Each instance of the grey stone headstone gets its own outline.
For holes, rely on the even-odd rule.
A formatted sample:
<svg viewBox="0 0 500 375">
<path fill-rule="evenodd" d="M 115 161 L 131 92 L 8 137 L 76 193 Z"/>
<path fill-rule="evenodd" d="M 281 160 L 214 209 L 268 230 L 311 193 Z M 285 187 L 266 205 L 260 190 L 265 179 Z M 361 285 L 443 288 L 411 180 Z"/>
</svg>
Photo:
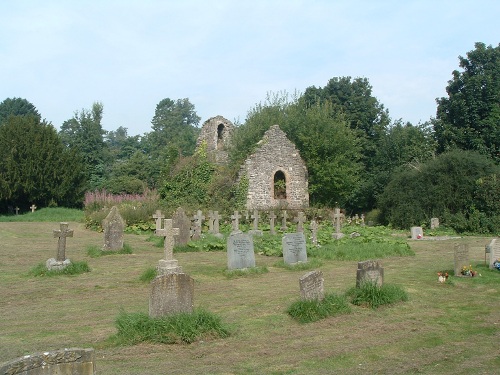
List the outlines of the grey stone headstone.
<svg viewBox="0 0 500 375">
<path fill-rule="evenodd" d="M 60 270 L 66 267 L 71 263 L 69 259 L 66 259 L 66 237 L 73 237 L 73 230 L 69 230 L 69 224 L 61 221 L 59 230 L 54 230 L 53 233 L 54 238 L 58 238 L 58 245 L 56 258 L 51 258 L 46 261 L 46 266 L 48 270 Z"/>
<path fill-rule="evenodd" d="M 317 221 L 313 219 L 310 224 L 310 228 L 312 236 L 312 242 L 316 247 L 318 244 L 317 235 L 319 227 L 318 223 Z"/>
<path fill-rule="evenodd" d="M 172 218 L 173 224 L 172 222 L 173 227 L 179 229 L 179 234 L 174 236 L 174 241 L 175 245 L 185 245 L 189 242 L 190 238 L 190 230 L 191 222 L 187 215 L 182 207 L 178 207 Z"/>
<path fill-rule="evenodd" d="M 103 220 L 102 225 L 104 232 L 104 242 L 103 251 L 115 251 L 123 249 L 124 240 L 124 236 L 125 222 L 119 212 L 117 207 L 113 206 L 110 211 L 106 218 Z"/>
<path fill-rule="evenodd" d="M 90 348 L 86 349 L 74 348 L 59 350 L 40 353 L 36 353 L 18 358 L 5 363 L 0 366 L 0 374 L 17 375 L 95 375 L 96 371 L 95 356 L 94 349 Z"/>
<path fill-rule="evenodd" d="M 282 246 L 284 262 L 288 264 L 294 264 L 300 262 L 307 262 L 307 258 L 306 243 L 304 233 L 300 232 L 298 233 L 287 233 L 283 235 L 282 242 Z"/>
<path fill-rule="evenodd" d="M 414 226 L 416 227 L 411 227 L 411 239 L 414 240 L 422 239 L 423 237 L 423 231 L 422 227 Z"/>
<path fill-rule="evenodd" d="M 301 299 L 306 300 L 324 300 L 324 281 L 322 272 L 316 270 L 308 273 L 302 276 L 299 280 Z"/>
<path fill-rule="evenodd" d="M 255 267 L 255 256 L 254 252 L 253 239 L 250 235 L 243 233 L 236 233 L 230 235 L 227 240 L 227 254 L 228 258 L 227 263 L 227 267 L 229 270 L 249 268 Z"/>
<path fill-rule="evenodd" d="M 149 305 L 149 317 L 158 317 L 180 313 L 189 313 L 193 311 L 194 281 L 188 274 L 182 273 L 172 273 L 155 277 L 151 283 L 151 291 Z"/>
<path fill-rule="evenodd" d="M 490 269 L 493 269 L 494 267 L 493 265 L 496 260 L 500 261 L 500 239 L 496 238 L 492 240 L 488 246 L 489 246 L 490 253 L 489 266 Z"/>
<path fill-rule="evenodd" d="M 430 227 L 430 229 L 434 229 L 438 228 L 440 224 L 439 222 L 439 218 L 431 218 Z"/>
<path fill-rule="evenodd" d="M 454 249 L 454 275 L 457 276 L 462 276 L 461 271 L 464 266 L 468 268 L 470 264 L 469 261 L 469 250 L 467 245 L 465 244 L 455 244 Z"/>
<path fill-rule="evenodd" d="M 358 262 L 356 285 L 359 288 L 364 282 L 374 283 L 379 287 L 383 285 L 384 269 L 378 261 L 371 260 L 367 260 L 369 261 Z"/>
</svg>

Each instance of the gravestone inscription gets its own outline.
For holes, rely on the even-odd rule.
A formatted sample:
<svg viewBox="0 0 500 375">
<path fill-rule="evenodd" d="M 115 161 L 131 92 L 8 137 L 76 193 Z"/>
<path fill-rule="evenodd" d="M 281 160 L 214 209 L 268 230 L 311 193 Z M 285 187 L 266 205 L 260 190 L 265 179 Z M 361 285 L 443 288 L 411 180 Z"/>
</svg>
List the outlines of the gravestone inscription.
<svg viewBox="0 0 500 375">
<path fill-rule="evenodd" d="M 301 299 L 306 300 L 324 300 L 324 281 L 322 272 L 315 270 L 308 273 L 302 276 L 299 280 Z"/>
<path fill-rule="evenodd" d="M 416 227 L 411 227 L 411 239 L 414 240 L 418 240 L 423 238 L 423 231 L 422 227 L 420 227 L 414 226 Z"/>
<path fill-rule="evenodd" d="M 373 283 L 379 287 L 383 285 L 384 269 L 378 261 L 371 260 L 367 260 L 369 261 L 358 262 L 356 285 L 359 288 L 364 282 Z"/>
<path fill-rule="evenodd" d="M 229 270 L 250 268 L 255 267 L 255 256 L 254 252 L 253 239 L 250 235 L 243 233 L 236 233 L 230 235 L 227 240 L 227 254 L 228 258 L 227 263 L 227 267 Z"/>
<path fill-rule="evenodd" d="M 287 233 L 283 235 L 282 242 L 282 246 L 284 262 L 288 264 L 294 264 L 300 262 L 307 262 L 307 258 L 306 243 L 304 233 L 300 232 L 298 233 Z"/>
</svg>

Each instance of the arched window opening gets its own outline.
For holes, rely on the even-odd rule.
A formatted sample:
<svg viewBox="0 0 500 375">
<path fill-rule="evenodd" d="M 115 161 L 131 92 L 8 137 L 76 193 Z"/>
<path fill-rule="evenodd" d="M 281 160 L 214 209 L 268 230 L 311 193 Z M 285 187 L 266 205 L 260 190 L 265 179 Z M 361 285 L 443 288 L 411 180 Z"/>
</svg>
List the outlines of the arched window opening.
<svg viewBox="0 0 500 375">
<path fill-rule="evenodd" d="M 283 171 L 277 171 L 274 176 L 274 198 L 277 199 L 285 199 L 287 198 L 286 191 L 286 177 Z"/>
<path fill-rule="evenodd" d="M 223 146 L 223 139 L 224 131 L 225 129 L 223 124 L 219 124 L 217 130 L 217 149 L 221 149 Z"/>
</svg>

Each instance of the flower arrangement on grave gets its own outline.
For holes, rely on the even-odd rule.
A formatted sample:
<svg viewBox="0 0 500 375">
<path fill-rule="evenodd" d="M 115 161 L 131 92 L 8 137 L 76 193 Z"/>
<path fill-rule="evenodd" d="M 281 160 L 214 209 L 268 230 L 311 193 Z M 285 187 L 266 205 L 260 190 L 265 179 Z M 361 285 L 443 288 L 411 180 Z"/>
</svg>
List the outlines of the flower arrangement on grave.
<svg viewBox="0 0 500 375">
<path fill-rule="evenodd" d="M 449 276 L 448 272 L 439 272 L 437 273 L 438 277 L 438 281 L 441 283 L 442 283 L 446 282 Z"/>
<path fill-rule="evenodd" d="M 468 266 L 470 267 L 464 266 L 462 267 L 461 274 L 464 276 L 468 276 L 473 277 L 477 275 L 477 272 L 473 270 L 471 265 Z"/>
<path fill-rule="evenodd" d="M 500 271 L 500 260 L 498 259 L 493 262 L 493 267 Z"/>
</svg>

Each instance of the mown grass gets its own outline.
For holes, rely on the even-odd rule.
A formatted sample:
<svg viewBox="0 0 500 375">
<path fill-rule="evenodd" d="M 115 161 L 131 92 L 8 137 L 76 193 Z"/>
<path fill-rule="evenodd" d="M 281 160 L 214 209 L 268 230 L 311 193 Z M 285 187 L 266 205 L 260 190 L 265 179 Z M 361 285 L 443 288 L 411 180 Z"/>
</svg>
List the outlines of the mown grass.
<svg viewBox="0 0 500 375">
<path fill-rule="evenodd" d="M 42 276 L 51 277 L 63 275 L 77 275 L 85 273 L 92 271 L 91 270 L 87 262 L 83 261 L 77 261 L 73 262 L 63 269 L 59 270 L 54 269 L 49 271 L 44 263 L 40 263 L 33 267 L 29 272 L 30 276 L 38 277 Z"/>
<path fill-rule="evenodd" d="M 308 258 L 307 262 L 300 262 L 292 264 L 285 263 L 282 259 L 274 263 L 274 266 L 278 268 L 286 269 L 292 271 L 304 271 L 314 269 L 321 267 L 323 263 L 320 259 L 314 258 Z"/>
<path fill-rule="evenodd" d="M 326 294 L 323 300 L 300 300 L 295 302 L 287 309 L 287 313 L 296 320 L 301 323 L 311 323 L 325 318 L 343 314 L 347 314 L 351 312 L 351 308 L 345 296 L 329 293 L 331 294 Z"/>
<path fill-rule="evenodd" d="M 54 208 L 42 208 L 34 212 L 30 212 L 18 215 L 4 215 L 0 216 L 0 222 L 84 222 L 84 213 L 82 210 L 59 207 Z"/>
<path fill-rule="evenodd" d="M 120 250 L 113 251 L 107 250 L 105 251 L 101 248 L 95 245 L 91 245 L 87 246 L 86 251 L 87 255 L 92 258 L 97 258 L 103 256 L 113 255 L 128 254 L 132 254 L 133 252 L 132 247 L 128 244 L 124 243 L 123 248 Z"/>
</svg>

